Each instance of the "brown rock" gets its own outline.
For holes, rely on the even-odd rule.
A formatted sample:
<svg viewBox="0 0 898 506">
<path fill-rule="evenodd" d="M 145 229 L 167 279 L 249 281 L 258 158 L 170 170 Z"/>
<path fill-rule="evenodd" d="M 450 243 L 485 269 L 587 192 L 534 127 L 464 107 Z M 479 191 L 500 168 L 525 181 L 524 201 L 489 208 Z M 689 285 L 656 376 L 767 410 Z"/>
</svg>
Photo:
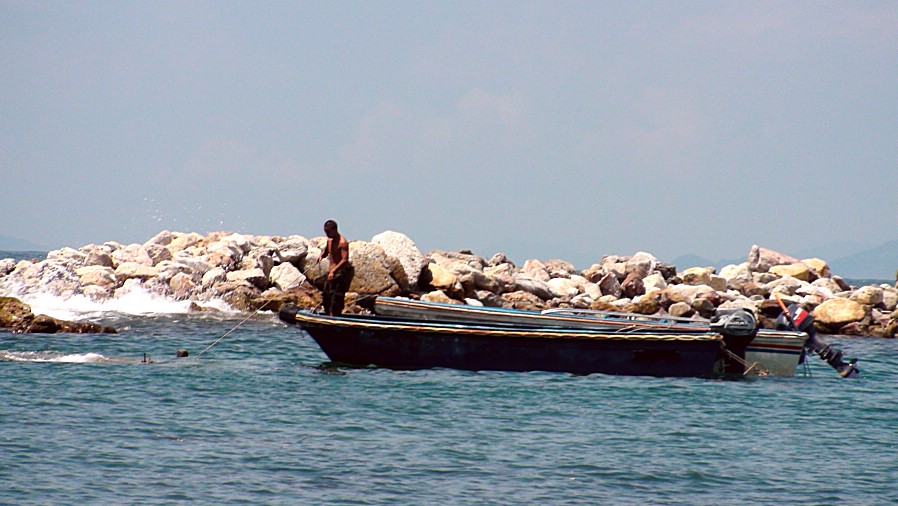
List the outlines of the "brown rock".
<svg viewBox="0 0 898 506">
<path fill-rule="evenodd" d="M 816 275 L 817 278 L 830 278 L 832 275 L 830 267 L 826 261 L 818 258 L 811 258 L 807 259 L 803 259 L 802 262 L 809 267 L 812 273 Z"/>
<path fill-rule="evenodd" d="M 278 312 L 285 304 L 290 303 L 304 309 L 313 309 L 322 303 L 322 296 L 320 291 L 308 283 L 304 283 L 296 287 L 281 292 L 269 293 L 259 296 L 255 296 L 249 295 L 245 308 L 254 311 L 262 310 Z"/>
<path fill-rule="evenodd" d="M 434 290 L 442 290 L 451 297 L 460 299 L 464 297 L 464 288 L 456 275 L 448 269 L 435 262 L 431 262 L 425 266 L 419 279 L 419 286 L 431 288 Z"/>
<path fill-rule="evenodd" d="M 776 265 L 793 264 L 800 261 L 797 259 L 770 249 L 753 245 L 748 257 L 749 268 L 754 272 L 768 272 L 771 267 Z"/>
<path fill-rule="evenodd" d="M 841 327 L 849 323 L 858 322 L 864 319 L 867 314 L 867 312 L 863 306 L 857 302 L 846 298 L 833 298 L 825 301 L 813 311 L 812 315 L 817 322 L 831 330 Z"/>
<path fill-rule="evenodd" d="M 661 309 L 657 298 L 651 297 L 642 297 L 636 302 L 632 302 L 624 307 L 624 312 L 645 315 L 652 315 L 656 313 Z"/>
<path fill-rule="evenodd" d="M 645 287 L 642 278 L 638 272 L 635 271 L 628 274 L 623 283 L 620 285 L 625 297 L 630 298 L 645 294 Z"/>
<path fill-rule="evenodd" d="M 687 318 L 691 317 L 695 314 L 695 310 L 688 304 L 684 302 L 678 302 L 673 304 L 668 308 L 668 312 L 671 316 L 676 317 L 680 317 Z"/>
<path fill-rule="evenodd" d="M 792 264 L 776 265 L 770 267 L 769 272 L 779 277 L 784 277 L 788 276 L 803 281 L 808 282 L 813 281 L 809 267 L 805 264 L 801 262 L 797 262 Z"/>
<path fill-rule="evenodd" d="M 84 322 L 73 322 L 61 320 L 44 315 L 34 315 L 29 306 L 14 298 L 6 297 L 0 297 L 0 327 L 10 328 L 13 333 L 116 333 L 115 329 L 97 324 Z"/>
<path fill-rule="evenodd" d="M 875 306 L 881 304 L 883 301 L 883 289 L 875 286 L 862 286 L 852 294 L 851 293 L 850 299 L 867 306 Z"/>
<path fill-rule="evenodd" d="M 696 286 L 699 285 L 706 285 L 710 286 L 711 282 L 711 275 L 714 270 L 712 267 L 693 267 L 687 269 L 680 274 L 683 284 Z"/>
<path fill-rule="evenodd" d="M 716 307 L 710 299 L 703 297 L 699 297 L 694 300 L 692 304 L 692 308 L 700 315 L 704 318 L 711 318 L 715 311 Z"/>
<path fill-rule="evenodd" d="M 593 264 L 592 266 L 585 270 L 581 272 L 582 276 L 592 283 L 597 283 L 605 276 L 606 272 L 602 268 L 601 264 Z"/>
<path fill-rule="evenodd" d="M 739 291 L 746 297 L 750 297 L 758 295 L 760 296 L 767 297 L 769 293 L 766 286 L 762 285 L 752 282 L 747 283 L 743 284 Z"/>
<path fill-rule="evenodd" d="M 537 311 L 541 311 L 547 307 L 545 303 L 542 299 L 531 293 L 523 291 L 516 291 L 503 294 L 500 296 L 505 300 L 506 306 L 511 308 Z"/>
<path fill-rule="evenodd" d="M 17 299 L 10 297 L 0 297 L 0 328 L 7 328 L 14 327 L 20 321 L 32 317 L 31 307 Z"/>
<path fill-rule="evenodd" d="M 621 285 L 615 274 L 608 272 L 597 283 L 602 294 L 603 295 L 610 295 L 619 298 L 622 296 L 623 292 Z"/>
<path fill-rule="evenodd" d="M 440 290 L 436 290 L 422 295 L 420 300 L 428 302 L 436 302 L 454 304 L 461 304 L 461 302 L 450 297 L 447 294 Z"/>
</svg>

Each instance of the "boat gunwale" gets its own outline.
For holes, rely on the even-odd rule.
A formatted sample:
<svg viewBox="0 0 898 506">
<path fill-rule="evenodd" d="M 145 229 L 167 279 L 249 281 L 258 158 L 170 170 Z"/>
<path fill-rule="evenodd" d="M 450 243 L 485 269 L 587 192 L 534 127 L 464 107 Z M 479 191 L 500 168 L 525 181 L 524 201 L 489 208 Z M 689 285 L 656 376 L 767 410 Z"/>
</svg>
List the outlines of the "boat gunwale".
<svg viewBox="0 0 898 506">
<path fill-rule="evenodd" d="M 337 326 L 349 328 L 375 328 L 379 330 L 391 330 L 407 332 L 418 332 L 441 333 L 457 335 L 483 335 L 545 339 L 583 339 L 633 341 L 716 341 L 723 342 L 724 338 L 722 334 L 712 332 L 692 333 L 671 333 L 646 331 L 638 333 L 618 333 L 602 330 L 574 329 L 555 327 L 518 327 L 477 323 L 440 322 L 400 319 L 385 319 L 379 316 L 357 315 L 348 315 L 336 317 L 317 314 L 306 310 L 299 310 L 294 315 L 295 324 L 301 327 L 305 324 L 321 326 Z M 364 321 L 359 318 L 364 318 L 369 321 Z"/>
<path fill-rule="evenodd" d="M 513 325 L 532 328 L 550 328 L 537 325 L 540 319 L 548 318 L 555 323 L 573 322 L 601 326 L 618 327 L 613 332 L 642 334 L 648 332 L 660 332 L 671 331 L 695 333 L 710 333 L 709 321 L 693 320 L 693 323 L 680 323 L 664 322 L 665 317 L 653 320 L 651 316 L 635 315 L 631 318 L 621 318 L 612 313 L 614 320 L 572 315 L 567 316 L 521 309 L 478 306 L 378 296 L 375 302 L 375 314 L 378 303 L 390 307 L 413 311 L 419 308 L 437 313 L 444 312 L 456 317 L 462 317 L 466 314 L 473 314 L 479 316 L 504 315 L 523 318 L 524 322 L 489 322 L 488 325 Z M 782 330 L 758 328 L 755 338 L 801 340 L 803 346 L 808 337 L 807 333 L 793 330 Z M 377 314 L 378 317 L 395 318 L 430 322 L 459 323 L 482 323 L 480 319 L 463 322 L 430 317 L 422 318 L 400 315 L 389 315 Z M 563 327 L 556 325 L 551 328 L 584 328 L 582 327 Z M 605 314 L 603 311 L 594 314 Z M 608 329 L 600 329 L 608 333 Z"/>
</svg>

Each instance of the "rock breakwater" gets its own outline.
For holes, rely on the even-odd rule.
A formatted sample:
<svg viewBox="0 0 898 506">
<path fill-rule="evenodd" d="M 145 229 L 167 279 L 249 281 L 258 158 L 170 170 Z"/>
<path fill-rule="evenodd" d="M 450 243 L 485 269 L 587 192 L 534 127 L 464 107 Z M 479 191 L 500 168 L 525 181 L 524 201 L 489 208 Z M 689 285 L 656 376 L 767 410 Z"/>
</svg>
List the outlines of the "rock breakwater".
<svg viewBox="0 0 898 506">
<path fill-rule="evenodd" d="M 424 255 L 406 235 L 389 230 L 366 241 L 351 241 L 349 254 L 356 273 L 346 297 L 349 311 L 364 311 L 354 302 L 364 295 L 408 296 L 425 300 L 537 310 L 568 307 L 654 315 L 710 317 L 717 308 L 740 307 L 752 310 L 766 328 L 781 311 L 774 297 L 779 296 L 786 304 L 798 303 L 812 313 L 820 330 L 830 333 L 895 337 L 898 332 L 898 287 L 887 285 L 853 287 L 834 273 L 823 259 L 799 259 L 755 245 L 744 262 L 719 269 L 694 265 L 681 270 L 643 251 L 627 256 L 606 255 L 582 272 L 565 260 L 527 260 L 519 267 L 501 252 L 488 259 L 469 252 L 432 251 Z M 142 244 L 103 243 L 51 251 L 43 261 L 0 259 L 0 295 L 21 297 L 48 292 L 64 298 L 81 295 L 101 302 L 140 289 L 173 299 L 205 302 L 220 299 L 239 310 L 276 310 L 288 302 L 311 309 L 319 305 L 327 261 L 316 262 L 326 238 L 263 236 L 223 232 L 206 234 L 163 231 Z"/>
</svg>

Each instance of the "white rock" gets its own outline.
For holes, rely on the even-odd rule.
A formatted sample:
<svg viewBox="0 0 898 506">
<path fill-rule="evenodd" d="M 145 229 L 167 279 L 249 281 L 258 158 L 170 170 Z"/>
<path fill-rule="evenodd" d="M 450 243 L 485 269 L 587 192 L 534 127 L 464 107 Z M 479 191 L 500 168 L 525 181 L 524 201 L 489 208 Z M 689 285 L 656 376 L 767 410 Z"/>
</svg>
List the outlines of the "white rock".
<svg viewBox="0 0 898 506">
<path fill-rule="evenodd" d="M 227 281 L 236 282 L 244 281 L 260 289 L 266 289 L 268 284 L 268 279 L 264 272 L 261 268 L 251 268 L 253 269 L 240 270 L 227 273 L 226 277 Z"/>
<path fill-rule="evenodd" d="M 549 290 L 553 297 L 563 297 L 571 298 L 579 294 L 580 290 L 578 285 L 576 282 L 566 278 L 552 278 L 546 283 Z"/>
<path fill-rule="evenodd" d="M 271 284 L 284 291 L 297 287 L 303 282 L 306 278 L 296 267 L 289 263 L 282 263 L 272 268 L 269 277 Z"/>
</svg>

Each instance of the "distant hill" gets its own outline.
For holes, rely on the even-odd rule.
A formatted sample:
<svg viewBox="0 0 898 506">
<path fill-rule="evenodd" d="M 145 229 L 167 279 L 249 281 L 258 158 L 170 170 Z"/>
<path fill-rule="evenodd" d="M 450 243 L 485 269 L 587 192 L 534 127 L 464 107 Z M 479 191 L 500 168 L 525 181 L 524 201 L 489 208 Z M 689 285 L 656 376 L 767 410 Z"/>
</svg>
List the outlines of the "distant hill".
<svg viewBox="0 0 898 506">
<path fill-rule="evenodd" d="M 894 280 L 898 269 L 898 238 L 868 250 L 859 252 L 836 260 L 828 261 L 833 272 L 843 277 L 860 278 L 870 278 Z"/>
<path fill-rule="evenodd" d="M 0 235 L 0 250 L 9 251 L 47 251 L 49 248 L 31 242 L 20 238 Z"/>
<path fill-rule="evenodd" d="M 819 247 L 811 248 L 795 253 L 784 251 L 782 253 L 801 258 L 820 258 L 828 262 L 833 273 L 844 278 L 885 280 L 894 282 L 898 268 L 898 239 L 877 246 L 860 249 L 854 249 L 862 247 L 862 243 L 840 242 L 834 242 Z M 737 264 L 747 261 L 747 256 L 734 259 L 711 260 L 692 254 L 675 257 L 671 262 L 680 270 L 690 267 L 714 267 L 720 269 L 730 264 Z"/>
</svg>

